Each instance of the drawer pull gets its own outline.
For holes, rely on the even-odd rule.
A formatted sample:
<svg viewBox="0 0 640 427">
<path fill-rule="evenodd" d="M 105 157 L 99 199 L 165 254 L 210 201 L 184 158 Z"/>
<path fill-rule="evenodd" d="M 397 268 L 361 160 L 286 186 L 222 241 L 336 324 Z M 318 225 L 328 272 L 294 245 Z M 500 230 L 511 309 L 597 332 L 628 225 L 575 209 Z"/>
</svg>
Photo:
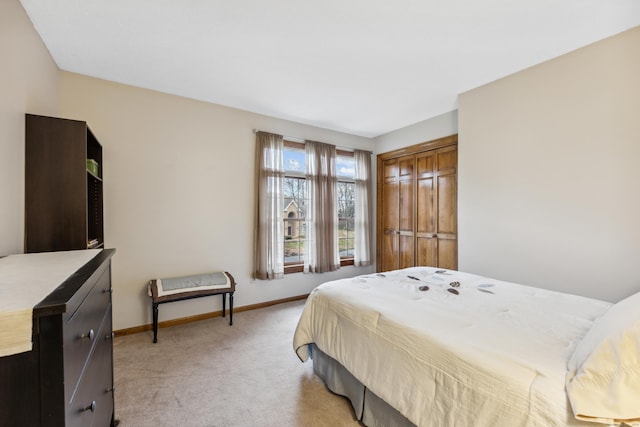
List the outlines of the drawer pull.
<svg viewBox="0 0 640 427">
<path fill-rule="evenodd" d="M 113 339 L 114 337 L 114 332 L 110 332 L 112 333 L 109 333 L 105 335 L 105 339 Z"/>
<path fill-rule="evenodd" d="M 114 392 L 116 388 L 115 387 L 115 386 L 112 387 L 106 390 L 107 393 L 112 392 Z"/>
<path fill-rule="evenodd" d="M 90 329 L 89 333 L 80 335 L 80 339 L 83 339 L 88 338 L 89 340 L 93 340 L 95 334 L 93 329 Z"/>
<path fill-rule="evenodd" d="M 113 288 L 109 287 L 111 288 L 106 289 L 101 292 L 105 293 L 108 293 L 113 294 Z"/>
<path fill-rule="evenodd" d="M 91 412 L 95 412 L 96 408 L 96 402 L 94 401 L 92 401 L 90 405 L 82 409 L 81 412 L 84 412 L 90 410 Z"/>
</svg>

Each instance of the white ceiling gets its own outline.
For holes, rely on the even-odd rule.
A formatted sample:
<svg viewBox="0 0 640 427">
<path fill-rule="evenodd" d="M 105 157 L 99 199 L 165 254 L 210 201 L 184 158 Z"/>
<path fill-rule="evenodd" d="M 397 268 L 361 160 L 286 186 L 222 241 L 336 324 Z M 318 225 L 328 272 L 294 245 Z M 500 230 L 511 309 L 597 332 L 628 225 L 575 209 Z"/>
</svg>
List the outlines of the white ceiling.
<svg viewBox="0 0 640 427">
<path fill-rule="evenodd" d="M 458 108 L 457 94 L 633 27 L 640 24 L 640 0 L 321 0 L 315 2 L 292 0 L 20 0 L 60 69 L 367 137 L 376 136 Z"/>
</svg>

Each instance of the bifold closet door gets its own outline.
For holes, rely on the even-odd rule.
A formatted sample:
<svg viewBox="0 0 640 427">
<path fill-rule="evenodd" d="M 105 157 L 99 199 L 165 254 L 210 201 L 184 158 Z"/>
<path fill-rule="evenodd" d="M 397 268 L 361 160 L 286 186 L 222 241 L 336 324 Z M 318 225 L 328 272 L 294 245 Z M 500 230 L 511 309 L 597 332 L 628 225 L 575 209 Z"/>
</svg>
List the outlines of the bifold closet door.
<svg viewBox="0 0 640 427">
<path fill-rule="evenodd" d="M 437 162 L 436 160 L 435 186 L 437 190 L 436 226 L 437 244 L 437 266 L 442 268 L 453 269 L 457 269 L 457 147 L 453 146 L 437 150 L 436 154 Z"/>
<path fill-rule="evenodd" d="M 409 146 L 414 152 L 410 154 L 393 152 L 379 155 L 378 166 L 378 271 L 385 271 L 415 266 L 431 266 L 457 270 L 457 135 L 434 141 L 434 147 L 421 150 Z"/>
<path fill-rule="evenodd" d="M 453 146 L 418 154 L 416 162 L 416 180 L 417 184 L 416 201 L 416 265 L 433 266 L 450 269 L 457 269 L 457 261 L 457 148 Z"/>
<path fill-rule="evenodd" d="M 388 160 L 384 162 L 383 170 L 382 193 L 382 203 L 383 227 L 382 248 L 381 252 L 382 260 L 381 264 L 384 271 L 414 266 L 415 241 L 414 232 L 414 176 L 415 156 L 411 155 Z"/>
<path fill-rule="evenodd" d="M 435 171 L 436 155 L 435 150 L 424 153 L 418 155 L 416 161 L 417 166 L 416 181 L 417 185 L 416 198 L 416 265 L 423 266 L 438 266 L 438 245 L 436 216 L 437 208 L 437 177 Z"/>
</svg>

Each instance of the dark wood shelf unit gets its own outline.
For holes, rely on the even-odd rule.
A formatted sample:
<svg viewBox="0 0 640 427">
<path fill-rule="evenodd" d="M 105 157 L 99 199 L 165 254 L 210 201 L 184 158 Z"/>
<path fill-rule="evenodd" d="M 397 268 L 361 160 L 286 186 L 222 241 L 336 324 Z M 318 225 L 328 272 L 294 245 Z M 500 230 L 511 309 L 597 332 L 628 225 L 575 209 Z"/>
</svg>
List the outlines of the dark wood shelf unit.
<svg viewBox="0 0 640 427">
<path fill-rule="evenodd" d="M 25 253 L 96 248 L 104 247 L 103 198 L 103 169 L 102 146 L 84 121 L 74 120 L 27 114 L 25 133 Z M 98 164 L 98 174 L 87 171 L 87 159 L 94 159 Z"/>
</svg>

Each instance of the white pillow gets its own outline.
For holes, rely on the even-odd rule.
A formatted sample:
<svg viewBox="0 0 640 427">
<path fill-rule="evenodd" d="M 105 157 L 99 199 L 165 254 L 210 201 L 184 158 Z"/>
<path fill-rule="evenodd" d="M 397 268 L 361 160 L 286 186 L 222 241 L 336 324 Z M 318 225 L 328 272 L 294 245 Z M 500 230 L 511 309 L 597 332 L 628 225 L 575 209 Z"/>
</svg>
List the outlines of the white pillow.
<svg viewBox="0 0 640 427">
<path fill-rule="evenodd" d="M 595 321 L 591 328 L 577 345 L 568 363 L 568 372 L 566 378 L 566 389 L 575 417 L 582 420 L 605 423 L 620 422 L 640 422 L 640 292 L 615 304 L 601 317 Z"/>
</svg>

